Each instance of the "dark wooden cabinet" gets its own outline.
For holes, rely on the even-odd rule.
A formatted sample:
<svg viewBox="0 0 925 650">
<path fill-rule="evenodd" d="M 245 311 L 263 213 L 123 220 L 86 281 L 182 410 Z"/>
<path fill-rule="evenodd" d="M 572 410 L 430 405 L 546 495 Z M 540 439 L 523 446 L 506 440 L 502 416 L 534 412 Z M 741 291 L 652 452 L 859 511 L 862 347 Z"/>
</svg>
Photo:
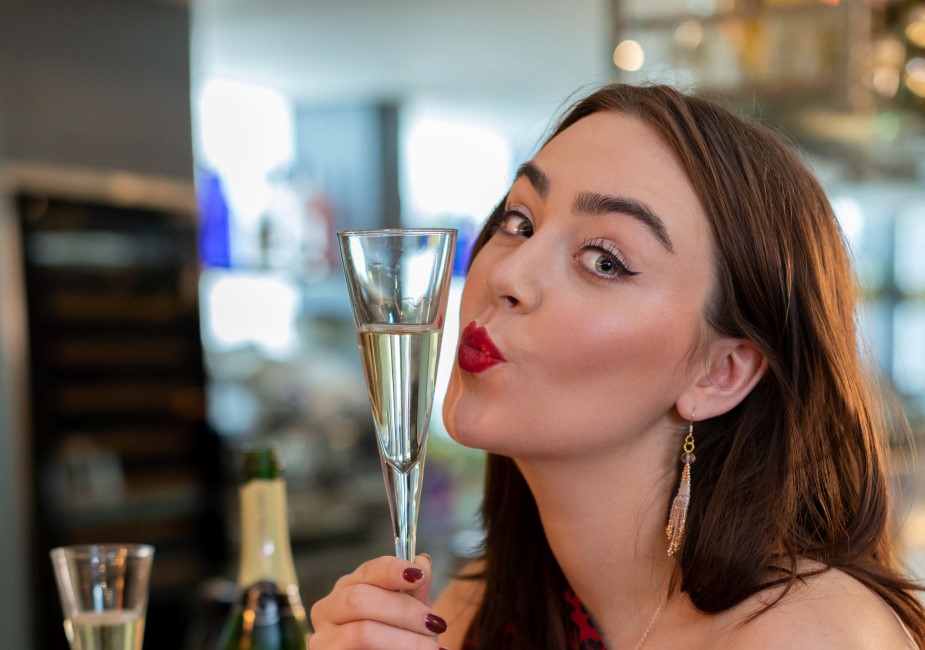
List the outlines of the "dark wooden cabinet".
<svg viewBox="0 0 925 650">
<path fill-rule="evenodd" d="M 32 534 L 37 648 L 66 648 L 64 636 L 53 622 L 61 618 L 47 552 L 57 545 L 104 542 L 146 542 L 156 546 L 145 649 L 179 648 L 198 584 L 227 563 L 225 524 L 220 509 L 220 444 L 205 420 L 205 381 L 199 324 L 197 230 L 193 213 L 79 201 L 30 193 L 17 196 L 26 286 L 29 339 L 29 388 L 32 460 L 36 499 Z"/>
</svg>

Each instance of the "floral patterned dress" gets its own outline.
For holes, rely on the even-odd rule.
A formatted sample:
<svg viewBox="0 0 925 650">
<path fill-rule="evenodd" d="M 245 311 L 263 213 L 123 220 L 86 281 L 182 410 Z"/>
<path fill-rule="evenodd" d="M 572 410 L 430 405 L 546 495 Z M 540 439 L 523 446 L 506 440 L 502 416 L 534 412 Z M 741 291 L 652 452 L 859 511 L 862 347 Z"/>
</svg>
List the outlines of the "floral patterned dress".
<svg viewBox="0 0 925 650">
<path fill-rule="evenodd" d="M 570 626 L 568 644 L 564 650 L 606 650 L 604 643 L 589 613 L 572 589 L 568 587 L 563 595 L 564 608 L 569 617 Z M 463 650 L 481 650 L 470 629 L 463 646 Z"/>
</svg>

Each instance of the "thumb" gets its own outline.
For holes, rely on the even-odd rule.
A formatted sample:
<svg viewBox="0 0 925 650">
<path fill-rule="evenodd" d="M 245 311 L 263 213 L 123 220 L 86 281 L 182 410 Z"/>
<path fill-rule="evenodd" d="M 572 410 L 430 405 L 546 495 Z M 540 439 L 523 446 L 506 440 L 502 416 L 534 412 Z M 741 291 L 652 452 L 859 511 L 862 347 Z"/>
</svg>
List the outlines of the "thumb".
<svg viewBox="0 0 925 650">
<path fill-rule="evenodd" d="M 405 592 L 408 593 L 424 604 L 430 606 L 430 590 L 432 579 L 432 561 L 430 555 L 426 553 L 422 553 L 415 556 L 414 564 L 424 571 L 424 577 L 418 585 L 411 591 Z"/>
</svg>

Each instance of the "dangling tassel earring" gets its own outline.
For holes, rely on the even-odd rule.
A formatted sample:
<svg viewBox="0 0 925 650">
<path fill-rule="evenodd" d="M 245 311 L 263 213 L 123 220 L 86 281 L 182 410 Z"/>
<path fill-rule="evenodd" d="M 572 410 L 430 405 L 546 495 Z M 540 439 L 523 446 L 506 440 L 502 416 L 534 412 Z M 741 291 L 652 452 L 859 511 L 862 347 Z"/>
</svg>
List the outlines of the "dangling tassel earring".
<svg viewBox="0 0 925 650">
<path fill-rule="evenodd" d="M 683 467 L 678 491 L 673 500 L 666 532 L 669 541 L 668 556 L 673 556 L 679 549 L 685 529 L 686 518 L 691 494 L 691 487 L 690 466 L 696 459 L 694 453 L 693 421 L 694 413 L 692 412 L 688 433 L 683 444 L 683 452 L 681 456 Z"/>
</svg>

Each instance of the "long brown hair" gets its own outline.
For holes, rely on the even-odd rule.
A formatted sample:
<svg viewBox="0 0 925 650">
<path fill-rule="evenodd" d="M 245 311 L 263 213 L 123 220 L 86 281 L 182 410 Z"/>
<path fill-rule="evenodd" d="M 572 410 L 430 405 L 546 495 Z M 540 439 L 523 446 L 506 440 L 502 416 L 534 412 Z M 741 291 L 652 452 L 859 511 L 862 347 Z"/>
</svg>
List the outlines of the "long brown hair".
<svg viewBox="0 0 925 650">
<path fill-rule="evenodd" d="M 845 571 L 876 593 L 897 613 L 920 647 L 925 647 L 925 613 L 914 592 L 919 589 L 897 569 L 889 539 L 890 514 L 881 445 L 884 429 L 859 348 L 855 322 L 855 283 L 842 235 L 822 187 L 791 147 L 766 127 L 735 116 L 715 103 L 662 86 L 616 85 L 606 86 L 575 104 L 553 131 L 550 140 L 580 119 L 600 111 L 615 111 L 639 118 L 657 131 L 683 164 L 710 224 L 714 240 L 715 286 L 702 315 L 722 335 L 748 338 L 759 346 L 770 364 L 762 380 L 738 406 L 726 414 L 698 423 L 697 476 L 674 584 L 703 612 L 721 612 L 774 585 L 790 588 L 808 575 L 799 573 L 797 561 L 806 559 Z M 483 548 L 485 597 L 471 629 L 480 648 L 538 649 L 567 647 L 562 597 L 566 582 L 546 542 L 535 501 L 513 460 L 489 454 L 482 517 L 486 532 Z M 501 202 L 475 244 L 474 256 L 492 236 L 503 211 Z"/>
</svg>

